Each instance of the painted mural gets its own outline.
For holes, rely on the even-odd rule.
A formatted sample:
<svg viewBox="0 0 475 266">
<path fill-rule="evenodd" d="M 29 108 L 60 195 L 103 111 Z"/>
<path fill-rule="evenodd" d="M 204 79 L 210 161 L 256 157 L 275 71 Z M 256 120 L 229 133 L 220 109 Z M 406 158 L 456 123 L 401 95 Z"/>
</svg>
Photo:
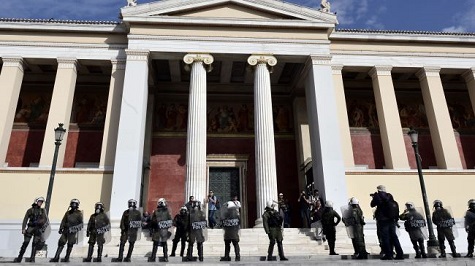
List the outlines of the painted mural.
<svg viewBox="0 0 475 266">
<path fill-rule="evenodd" d="M 14 122 L 17 123 L 26 123 L 31 124 L 46 125 L 48 117 L 49 110 L 51 99 L 51 93 L 33 92 L 24 92 L 22 91 L 18 100 Z"/>
<path fill-rule="evenodd" d="M 225 134 L 250 134 L 254 133 L 254 108 L 252 103 L 208 103 L 207 116 L 207 129 L 208 133 Z M 173 103 L 159 103 L 156 108 L 155 115 L 155 122 L 154 126 L 156 132 L 186 132 L 187 128 L 188 108 L 187 103 L 171 102 Z M 293 132 L 293 119 L 290 105 L 273 105 L 274 130 L 276 134 L 284 134 Z"/>
<path fill-rule="evenodd" d="M 375 102 L 371 92 L 356 92 L 358 93 L 347 92 L 346 96 L 348 117 L 350 127 L 358 127 L 375 128 L 379 128 L 379 124 L 377 114 Z"/>
<path fill-rule="evenodd" d="M 454 129 L 475 132 L 475 119 L 474 110 L 469 99 L 468 95 L 465 93 L 446 93 L 446 96 L 448 108 L 451 119 L 452 125 Z"/>
<path fill-rule="evenodd" d="M 428 128 L 428 123 L 425 108 L 422 97 L 421 93 L 412 93 L 396 92 L 399 114 L 401 121 L 401 126 L 404 128 L 409 128 L 411 127 L 419 129 L 424 128 Z"/>
<path fill-rule="evenodd" d="M 107 108 L 107 93 L 95 92 L 77 92 L 74 99 L 71 116 L 71 123 L 76 123 L 80 126 L 103 126 L 105 120 Z"/>
</svg>

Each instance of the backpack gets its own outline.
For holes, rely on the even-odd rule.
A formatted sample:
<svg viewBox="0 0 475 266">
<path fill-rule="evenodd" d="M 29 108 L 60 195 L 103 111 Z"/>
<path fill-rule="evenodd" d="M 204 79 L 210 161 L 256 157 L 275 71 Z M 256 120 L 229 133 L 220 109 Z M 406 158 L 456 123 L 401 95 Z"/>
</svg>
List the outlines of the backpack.
<svg viewBox="0 0 475 266">
<path fill-rule="evenodd" d="M 381 206 L 381 211 L 383 215 L 387 218 L 391 219 L 398 220 L 399 216 L 399 207 L 398 203 L 394 200 L 393 199 L 389 199 L 389 200 L 383 202 Z"/>
</svg>

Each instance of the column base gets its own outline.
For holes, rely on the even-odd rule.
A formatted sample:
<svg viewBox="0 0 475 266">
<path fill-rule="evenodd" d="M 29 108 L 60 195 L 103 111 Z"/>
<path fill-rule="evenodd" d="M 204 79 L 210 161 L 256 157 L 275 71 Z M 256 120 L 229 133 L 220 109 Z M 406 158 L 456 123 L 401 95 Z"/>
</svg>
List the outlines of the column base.
<svg viewBox="0 0 475 266">
<path fill-rule="evenodd" d="M 254 228 L 263 228 L 263 220 L 264 219 L 260 218 L 255 221 L 255 225 Z"/>
</svg>

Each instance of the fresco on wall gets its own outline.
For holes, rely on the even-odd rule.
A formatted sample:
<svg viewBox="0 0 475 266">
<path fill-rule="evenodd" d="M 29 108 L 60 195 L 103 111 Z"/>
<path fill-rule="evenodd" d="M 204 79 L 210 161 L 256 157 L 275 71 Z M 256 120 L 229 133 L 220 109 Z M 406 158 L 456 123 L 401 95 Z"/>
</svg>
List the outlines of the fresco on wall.
<svg viewBox="0 0 475 266">
<path fill-rule="evenodd" d="M 376 107 L 372 93 L 373 92 L 362 92 L 354 93 L 348 92 L 346 96 L 348 117 L 350 127 L 358 127 L 375 128 L 379 128 L 379 124 L 377 114 Z"/>
<path fill-rule="evenodd" d="M 74 99 L 71 116 L 71 123 L 76 123 L 81 126 L 103 126 L 105 121 L 106 114 L 107 108 L 107 100 L 108 96 L 107 93 L 95 92 L 77 92 Z"/>
<path fill-rule="evenodd" d="M 31 92 L 24 92 L 22 91 L 18 100 L 14 122 L 17 123 L 26 123 L 31 124 L 46 125 L 48 117 L 48 115 L 51 99 L 51 93 Z"/>
<path fill-rule="evenodd" d="M 449 113 L 451 119 L 452 125 L 454 129 L 462 129 L 460 130 L 475 132 L 475 117 L 473 109 L 471 103 L 467 94 L 465 93 L 446 93 L 446 97 Z"/>
<path fill-rule="evenodd" d="M 411 127 L 419 129 L 428 128 L 428 124 L 426 112 L 422 96 L 423 94 L 417 93 L 396 92 L 396 95 L 401 123 L 402 128 L 409 128 Z"/>
<path fill-rule="evenodd" d="M 254 108 L 252 103 L 208 103 L 207 116 L 207 129 L 208 133 L 225 134 L 250 134 L 254 133 Z M 185 103 L 173 102 L 171 103 L 159 103 L 156 108 L 155 115 L 155 131 L 164 132 L 187 132 L 188 105 Z M 293 132 L 293 120 L 290 105 L 278 105 L 273 105 L 274 130 L 276 134 L 283 134 Z"/>
</svg>

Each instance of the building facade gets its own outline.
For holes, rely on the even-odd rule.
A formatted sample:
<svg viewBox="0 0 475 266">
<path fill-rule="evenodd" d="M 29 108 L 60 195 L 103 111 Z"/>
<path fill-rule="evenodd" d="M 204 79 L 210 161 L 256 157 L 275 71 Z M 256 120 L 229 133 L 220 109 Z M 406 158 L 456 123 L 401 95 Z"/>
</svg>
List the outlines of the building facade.
<svg viewBox="0 0 475 266">
<path fill-rule="evenodd" d="M 166 198 L 176 211 L 192 195 L 204 203 L 209 189 L 224 201 L 236 194 L 242 202 L 245 227 L 259 226 L 266 200 L 276 199 L 280 191 L 290 200 L 293 208 L 293 227 L 300 227 L 297 199 L 300 192 L 313 182 L 326 199 L 334 201 L 336 206 L 344 206 L 350 197 L 357 196 L 370 221 L 369 194 L 383 183 L 399 202 L 411 201 L 423 206 L 414 153 L 407 133 L 410 127 L 418 128 L 420 150 L 429 200 L 441 199 L 459 219 L 463 217 L 467 201 L 472 198 L 475 173 L 475 35 L 427 32 L 351 30 L 336 29 L 337 16 L 327 10 L 317 10 L 273 0 L 167 0 L 121 8 L 121 22 L 106 22 L 0 19 L 0 92 L 0 179 L 3 183 L 0 203 L 8 208 L 0 222 L 3 239 L 18 237 L 13 232 L 19 225 L 26 209 L 35 197 L 46 194 L 54 152 L 54 129 L 62 122 L 67 131 L 59 151 L 58 164 L 51 202 L 50 219 L 58 222 L 72 197 L 80 199 L 82 209 L 92 208 L 98 200 L 110 208 L 111 219 L 118 221 L 130 198 L 138 200 L 144 209 L 152 211 L 158 198 Z"/>
</svg>

